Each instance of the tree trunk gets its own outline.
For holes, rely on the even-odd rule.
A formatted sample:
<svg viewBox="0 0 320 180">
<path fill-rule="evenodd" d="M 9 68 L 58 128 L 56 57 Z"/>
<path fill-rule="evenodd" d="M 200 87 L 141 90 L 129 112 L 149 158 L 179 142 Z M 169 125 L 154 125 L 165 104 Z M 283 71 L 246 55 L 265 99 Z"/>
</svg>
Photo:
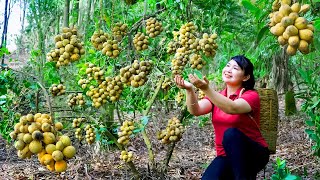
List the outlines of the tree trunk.
<svg viewBox="0 0 320 180">
<path fill-rule="evenodd" d="M 86 13 L 86 22 L 84 22 L 85 25 L 83 27 L 83 32 L 85 30 L 88 25 L 90 21 L 91 8 L 92 0 L 88 0 L 87 8 Z M 87 33 L 84 34 L 84 40 L 83 38 L 84 42 L 87 38 Z"/>
<path fill-rule="evenodd" d="M 74 4 L 75 2 L 74 7 L 72 11 L 73 11 L 72 15 L 73 13 L 73 20 L 72 21 L 73 25 L 77 25 L 77 24 L 79 17 L 79 13 L 80 15 L 79 10 L 79 0 L 75 0 Z"/>
<path fill-rule="evenodd" d="M 70 0 L 65 0 L 64 15 L 63 27 L 68 27 L 69 25 L 69 12 L 70 4 Z"/>
<path fill-rule="evenodd" d="M 1 39 L 1 43 L 0 48 L 6 48 L 7 41 L 7 37 L 8 21 L 9 17 L 8 10 L 8 6 L 9 8 L 8 4 L 9 4 L 8 0 L 5 0 L 5 4 L 4 17 L 4 26 L 2 35 Z M 2 66 L 4 63 L 5 54 L 3 54 L 1 64 Z"/>
<path fill-rule="evenodd" d="M 271 78 L 272 83 L 271 84 L 275 87 L 273 87 L 278 93 L 279 94 L 285 94 L 285 99 L 284 97 L 285 105 L 285 114 L 287 115 L 291 115 L 295 113 L 296 111 L 296 105 L 294 97 L 294 91 L 292 87 L 292 82 L 290 78 L 290 70 L 288 67 L 289 57 L 286 53 L 285 51 L 286 49 L 284 47 L 283 49 L 280 53 L 275 55 L 272 57 L 273 63 Z"/>
<path fill-rule="evenodd" d="M 18 53 L 20 54 L 23 49 L 24 51 L 25 47 L 24 43 L 21 42 L 23 42 L 23 38 L 24 26 L 26 13 L 27 1 L 25 0 L 22 1 L 23 5 L 22 10 L 23 8 L 22 12 L 23 10 L 22 16 L 20 18 L 21 25 L 20 36 L 18 39 Z"/>
<path fill-rule="evenodd" d="M 284 48 L 280 53 L 273 56 L 272 58 L 273 64 L 271 78 L 272 83 L 271 84 L 273 87 L 278 93 L 278 94 L 282 94 L 288 91 L 288 87 L 290 82 L 289 76 L 287 75 L 289 75 L 288 70 L 289 72 L 288 65 L 289 56 L 286 53 Z"/>
</svg>

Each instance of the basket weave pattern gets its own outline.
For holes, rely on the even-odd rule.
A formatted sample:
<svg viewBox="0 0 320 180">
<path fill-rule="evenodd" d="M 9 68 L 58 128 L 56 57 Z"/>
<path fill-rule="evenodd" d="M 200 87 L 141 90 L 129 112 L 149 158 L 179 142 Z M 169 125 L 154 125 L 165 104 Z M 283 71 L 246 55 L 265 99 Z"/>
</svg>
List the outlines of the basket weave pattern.
<svg viewBox="0 0 320 180">
<path fill-rule="evenodd" d="M 276 152 L 276 146 L 278 127 L 278 109 L 279 109 L 277 92 L 275 90 L 262 88 L 263 89 L 257 89 L 258 92 L 260 97 L 260 104 L 261 108 L 260 113 L 260 128 L 262 135 L 267 142 L 269 146 L 269 150 L 272 155 Z"/>
</svg>

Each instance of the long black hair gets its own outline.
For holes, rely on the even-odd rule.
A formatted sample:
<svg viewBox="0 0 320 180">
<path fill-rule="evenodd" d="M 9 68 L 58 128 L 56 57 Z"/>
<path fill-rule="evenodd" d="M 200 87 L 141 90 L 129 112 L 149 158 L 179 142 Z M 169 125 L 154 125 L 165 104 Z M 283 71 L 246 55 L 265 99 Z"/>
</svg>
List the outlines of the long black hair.
<svg viewBox="0 0 320 180">
<path fill-rule="evenodd" d="M 239 65 L 242 70 L 244 70 L 245 76 L 250 75 L 250 78 L 246 81 L 244 81 L 242 85 L 245 89 L 246 90 L 250 90 L 254 89 L 255 84 L 255 80 L 253 72 L 254 67 L 253 66 L 253 65 L 249 59 L 243 55 L 238 55 L 233 57 L 230 59 L 236 61 L 238 65 Z"/>
</svg>

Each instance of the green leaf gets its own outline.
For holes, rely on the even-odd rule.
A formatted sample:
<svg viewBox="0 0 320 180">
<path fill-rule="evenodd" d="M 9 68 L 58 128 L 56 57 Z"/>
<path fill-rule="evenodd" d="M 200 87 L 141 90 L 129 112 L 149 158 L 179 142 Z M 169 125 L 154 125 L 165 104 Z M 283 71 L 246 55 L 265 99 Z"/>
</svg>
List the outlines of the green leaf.
<svg viewBox="0 0 320 180">
<path fill-rule="evenodd" d="M 141 123 L 145 126 L 146 126 L 149 120 L 150 119 L 146 116 L 143 116 L 141 119 Z"/>
<path fill-rule="evenodd" d="M 260 30 L 257 37 L 256 42 L 256 44 L 257 46 L 262 39 L 266 33 L 269 29 L 269 27 L 265 26 L 261 29 Z"/>
<path fill-rule="evenodd" d="M 2 101 L 4 100 L 0 101 L 0 106 L 6 103 L 6 101 Z"/>
<path fill-rule="evenodd" d="M 242 5 L 248 10 L 252 13 L 256 15 L 260 13 L 261 10 L 257 7 L 253 5 L 250 1 L 246 0 L 244 0 L 243 2 L 242 0 Z M 256 17 L 258 18 L 257 15 Z"/>
<path fill-rule="evenodd" d="M 302 179 L 300 177 L 290 174 L 288 174 L 285 178 L 285 180 L 297 180 Z"/>
<path fill-rule="evenodd" d="M 315 21 L 314 26 L 316 30 L 320 30 L 320 18 L 317 18 Z"/>
<path fill-rule="evenodd" d="M 198 75 L 198 78 L 203 79 L 203 77 L 202 73 L 198 70 L 195 69 L 194 72 L 197 77 Z"/>
<path fill-rule="evenodd" d="M 306 120 L 305 123 L 309 126 L 315 126 L 315 123 L 311 120 Z"/>
</svg>

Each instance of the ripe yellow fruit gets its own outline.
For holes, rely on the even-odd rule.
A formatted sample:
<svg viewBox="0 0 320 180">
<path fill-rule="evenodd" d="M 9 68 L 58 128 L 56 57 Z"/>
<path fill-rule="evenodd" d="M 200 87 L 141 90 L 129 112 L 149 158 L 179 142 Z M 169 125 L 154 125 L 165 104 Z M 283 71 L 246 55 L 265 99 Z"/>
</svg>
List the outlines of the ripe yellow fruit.
<svg viewBox="0 0 320 180">
<path fill-rule="evenodd" d="M 49 123 L 45 122 L 44 122 L 41 127 L 42 131 L 45 132 L 50 132 L 51 130 L 51 125 Z"/>
<path fill-rule="evenodd" d="M 28 127 L 28 131 L 31 135 L 34 131 L 38 130 L 38 125 L 34 122 L 29 126 Z"/>
<path fill-rule="evenodd" d="M 307 40 L 305 41 L 310 42 L 313 38 L 313 32 L 311 30 L 307 29 L 301 29 L 303 30 L 299 30 L 299 35 L 300 39 Z"/>
<path fill-rule="evenodd" d="M 76 150 L 74 146 L 68 146 L 63 149 L 63 154 L 66 158 L 70 158 L 74 157 L 75 153 L 76 155 Z"/>
<path fill-rule="evenodd" d="M 46 153 L 46 151 L 43 149 L 39 154 L 38 152 L 38 156 L 37 154 L 39 162 L 41 162 L 42 165 L 43 163 L 42 164 L 41 159 Z"/>
<path fill-rule="evenodd" d="M 287 44 L 288 40 L 289 39 L 285 39 L 284 36 L 278 36 L 278 40 L 279 44 L 283 46 L 283 45 Z"/>
<path fill-rule="evenodd" d="M 25 135 L 24 133 L 23 140 L 24 142 L 28 144 L 29 143 L 33 140 L 32 135 L 30 133 L 26 133 Z"/>
<path fill-rule="evenodd" d="M 293 4 L 292 3 L 291 8 L 292 12 L 294 12 L 299 13 L 299 12 L 301 8 L 301 6 L 298 2 Z"/>
<path fill-rule="evenodd" d="M 288 41 L 289 45 L 290 45 L 294 47 L 298 47 L 300 39 L 299 40 L 299 36 L 291 36 Z"/>
<path fill-rule="evenodd" d="M 64 160 L 63 159 L 64 157 L 62 152 L 58 150 L 57 150 L 53 152 L 52 155 L 53 159 L 56 161 Z"/>
<path fill-rule="evenodd" d="M 55 170 L 57 172 L 62 172 L 66 171 L 67 167 L 67 165 L 66 161 L 62 160 L 60 161 L 55 162 L 55 166 L 54 164 Z"/>
<path fill-rule="evenodd" d="M 51 154 L 44 154 L 41 158 L 41 159 L 40 163 L 44 165 L 48 165 L 52 163 L 53 161 L 54 163 L 54 160 Z"/>
<path fill-rule="evenodd" d="M 46 152 L 46 153 L 51 154 L 56 150 L 56 146 L 53 144 L 48 144 L 48 146 L 47 144 L 45 148 Z"/>
<path fill-rule="evenodd" d="M 298 48 L 300 52 L 305 54 L 309 53 L 309 50 L 308 45 L 309 45 L 307 41 L 303 40 L 300 40 Z"/>
<path fill-rule="evenodd" d="M 37 140 L 33 140 L 29 145 L 29 149 L 32 153 L 36 154 L 41 152 L 43 148 L 42 144 L 41 142 Z"/>
<path fill-rule="evenodd" d="M 51 132 L 44 132 L 43 135 L 44 139 L 43 137 L 43 142 L 46 144 L 51 144 L 55 143 L 56 139 L 54 134 Z"/>
<path fill-rule="evenodd" d="M 280 8 L 279 7 L 279 11 L 282 15 L 287 16 L 292 12 L 291 7 L 287 4 L 282 4 Z"/>
<path fill-rule="evenodd" d="M 288 16 L 284 17 L 283 17 L 281 21 L 282 26 L 286 27 L 290 25 L 293 25 L 295 21 L 293 20 L 295 19 L 293 19 Z"/>
<path fill-rule="evenodd" d="M 300 11 L 298 12 L 302 14 L 308 12 L 310 9 L 310 5 L 309 4 L 306 4 L 302 5 Z"/>
<path fill-rule="evenodd" d="M 23 140 L 19 140 L 14 143 L 14 147 L 18 150 L 20 150 L 24 149 L 25 145 L 24 141 Z"/>
<path fill-rule="evenodd" d="M 46 166 L 48 170 L 53 171 L 55 170 L 55 162 L 53 160 Z"/>
<path fill-rule="evenodd" d="M 289 25 L 285 30 L 285 31 L 289 36 L 293 36 L 298 35 L 299 32 L 297 28 L 293 25 Z"/>
<path fill-rule="evenodd" d="M 297 50 L 297 48 L 289 45 L 288 46 L 286 50 L 287 54 L 291 56 L 295 55 Z"/>
<path fill-rule="evenodd" d="M 55 127 L 57 131 L 61 131 L 63 128 L 63 124 L 61 122 L 57 122 L 56 124 L 55 122 Z"/>
<path fill-rule="evenodd" d="M 64 135 L 60 137 L 59 141 L 61 141 L 65 147 L 71 145 L 71 141 L 69 137 L 65 135 Z"/>
<path fill-rule="evenodd" d="M 295 25 L 297 29 L 302 30 L 300 29 L 305 29 L 306 28 L 308 24 L 307 20 L 303 17 L 299 17 L 295 20 L 294 25 L 294 27 Z"/>
<path fill-rule="evenodd" d="M 62 151 L 64 148 L 65 147 L 62 141 L 58 141 L 56 144 L 56 150 L 58 150 Z"/>
<path fill-rule="evenodd" d="M 299 16 L 298 13 L 294 12 L 291 12 L 289 15 L 289 17 L 295 21 Z"/>
<path fill-rule="evenodd" d="M 32 114 L 28 114 L 26 117 L 29 122 L 33 122 L 34 118 Z"/>
</svg>

